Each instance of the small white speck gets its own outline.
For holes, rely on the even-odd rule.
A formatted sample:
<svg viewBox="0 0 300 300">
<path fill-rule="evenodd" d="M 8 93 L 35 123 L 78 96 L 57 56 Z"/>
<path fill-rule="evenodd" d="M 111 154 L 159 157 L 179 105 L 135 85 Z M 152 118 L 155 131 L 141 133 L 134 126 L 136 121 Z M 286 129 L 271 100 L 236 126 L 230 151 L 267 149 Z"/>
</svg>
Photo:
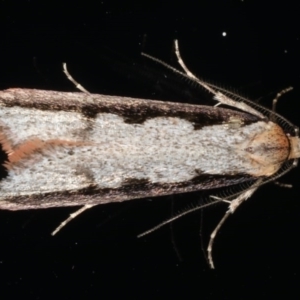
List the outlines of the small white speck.
<svg viewBox="0 0 300 300">
<path fill-rule="evenodd" d="M 227 36 L 227 32 L 222 32 L 222 36 L 224 37 Z"/>
</svg>

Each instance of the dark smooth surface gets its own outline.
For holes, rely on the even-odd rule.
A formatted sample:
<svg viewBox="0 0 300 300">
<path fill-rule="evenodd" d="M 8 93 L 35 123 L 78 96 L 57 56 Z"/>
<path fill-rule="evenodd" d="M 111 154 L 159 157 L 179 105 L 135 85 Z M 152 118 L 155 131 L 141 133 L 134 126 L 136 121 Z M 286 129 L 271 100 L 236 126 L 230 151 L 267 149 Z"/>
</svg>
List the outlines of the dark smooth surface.
<svg viewBox="0 0 300 300">
<path fill-rule="evenodd" d="M 206 248 L 208 236 L 226 209 L 226 205 L 215 206 L 198 214 L 185 217 L 172 225 L 172 230 L 168 226 L 144 238 L 136 239 L 136 235 L 154 226 L 198 198 L 197 193 L 153 199 L 137 200 L 128 203 L 100 206 L 86 212 L 71 223 L 54 238 L 49 233 L 74 210 L 67 208 L 16 212 L 0 211 L 0 299 L 19 297 L 33 299 L 112 299 L 116 298 L 159 299 L 269 299 L 275 296 L 290 299 L 299 299 L 299 214 L 299 167 L 283 177 L 280 181 L 293 184 L 293 189 L 285 189 L 269 184 L 263 187 L 230 218 L 217 237 L 213 252 L 216 270 L 210 270 L 205 260 L 201 247 Z M 263 1 L 181 1 L 176 4 L 153 1 L 102 1 L 56 4 L 49 1 L 6 1 L 0 2 L 0 89 L 14 87 L 69 91 L 76 90 L 63 74 L 61 63 L 66 61 L 72 75 L 90 92 L 203 104 L 197 102 L 197 91 L 151 62 L 140 58 L 140 52 L 144 51 L 169 63 L 176 64 L 172 50 L 172 40 L 179 39 L 182 57 L 193 72 L 212 83 L 236 90 L 268 107 L 274 95 L 282 89 L 292 85 L 295 89 L 279 101 L 277 111 L 295 124 L 299 126 L 299 25 L 297 4 L 291 1 L 277 2 Z M 201 223 L 203 244 L 198 236 Z"/>
</svg>

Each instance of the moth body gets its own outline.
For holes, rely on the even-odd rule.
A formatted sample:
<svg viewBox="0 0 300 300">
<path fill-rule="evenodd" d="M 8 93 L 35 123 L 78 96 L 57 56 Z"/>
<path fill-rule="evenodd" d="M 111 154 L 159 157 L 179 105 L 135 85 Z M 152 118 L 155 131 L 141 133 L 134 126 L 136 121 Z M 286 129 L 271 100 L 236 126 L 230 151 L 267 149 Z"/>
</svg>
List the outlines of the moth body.
<svg viewBox="0 0 300 300">
<path fill-rule="evenodd" d="M 83 196 L 86 203 L 102 203 L 128 200 L 133 198 L 125 189 L 135 191 L 134 198 L 206 189 L 230 185 L 233 181 L 237 182 L 274 174 L 290 155 L 290 139 L 277 124 L 246 113 L 222 108 L 127 98 L 116 99 L 110 96 L 92 95 L 93 104 L 85 94 L 18 89 L 11 89 L 0 93 L 1 108 L 0 113 L 1 135 L 0 143 L 7 156 L 3 164 L 7 174 L 0 182 L 0 207 L 11 209 L 40 208 L 58 205 L 55 198 L 59 199 L 61 206 L 82 204 Z M 136 120 L 125 117 L 129 101 L 135 108 L 135 115 L 142 115 L 144 108 L 150 104 L 154 107 L 150 113 L 151 117 Z M 94 106 L 95 114 L 91 117 L 85 114 L 88 105 Z M 33 102 L 24 104 L 22 97 L 29 99 L 36 98 Z M 54 201 L 37 201 L 45 197 L 52 197 Z M 212 176 L 219 176 L 213 182 Z"/>
<path fill-rule="evenodd" d="M 217 232 L 228 216 L 262 184 L 277 179 L 295 165 L 300 154 L 300 144 L 298 132 L 293 125 L 273 111 L 263 108 L 255 103 L 198 79 L 187 69 L 180 57 L 177 43 L 175 45 L 178 61 L 185 74 L 148 55 L 143 55 L 196 82 L 219 103 L 230 108 L 186 104 L 94 94 L 90 94 L 73 79 L 64 66 L 64 71 L 69 79 L 85 93 L 75 93 L 22 89 L 10 89 L 0 92 L 0 143 L 2 150 L 1 156 L 0 209 L 19 210 L 66 206 L 84 206 L 79 212 L 95 205 L 134 199 L 221 188 L 248 183 L 247 187 L 239 193 L 229 195 L 225 198 L 211 197 L 221 201 L 230 202 L 229 209 L 213 232 L 208 247 L 208 259 L 211 267 L 214 267 L 211 253 L 213 242 Z M 58 227 L 55 233 L 79 213 L 75 213 Z M 146 234 L 179 217 L 175 217 L 149 230 Z M 287 89 L 278 95 L 274 102 L 284 93 L 291 89 Z"/>
</svg>

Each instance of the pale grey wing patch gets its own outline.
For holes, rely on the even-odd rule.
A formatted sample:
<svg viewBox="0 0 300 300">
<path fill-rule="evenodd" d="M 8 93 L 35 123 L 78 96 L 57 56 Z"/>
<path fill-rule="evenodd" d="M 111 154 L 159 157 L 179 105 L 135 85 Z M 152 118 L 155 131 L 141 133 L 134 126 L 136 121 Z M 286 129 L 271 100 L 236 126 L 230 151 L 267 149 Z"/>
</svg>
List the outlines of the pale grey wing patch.
<svg viewBox="0 0 300 300">
<path fill-rule="evenodd" d="M 13 145 L 17 145 L 34 137 L 37 137 L 42 140 L 61 138 L 76 140 L 82 139 L 82 135 L 80 133 L 86 130 L 87 126 L 87 119 L 81 114 L 76 112 L 54 111 L 46 111 L 34 109 L 18 107 L 1 107 L 0 112 L 0 120 L 4 131 L 3 133 L 7 135 Z"/>
<path fill-rule="evenodd" d="M 48 149 L 39 153 L 36 153 L 31 157 L 19 163 L 10 170 L 8 172 L 8 176 L 0 181 L 1 196 L 5 197 L 11 194 L 26 195 L 54 192 L 71 191 L 88 187 L 94 183 L 91 173 L 87 170 L 82 162 L 73 159 L 75 156 L 67 153 L 73 150 L 60 147 L 56 147 L 56 149 Z"/>
</svg>

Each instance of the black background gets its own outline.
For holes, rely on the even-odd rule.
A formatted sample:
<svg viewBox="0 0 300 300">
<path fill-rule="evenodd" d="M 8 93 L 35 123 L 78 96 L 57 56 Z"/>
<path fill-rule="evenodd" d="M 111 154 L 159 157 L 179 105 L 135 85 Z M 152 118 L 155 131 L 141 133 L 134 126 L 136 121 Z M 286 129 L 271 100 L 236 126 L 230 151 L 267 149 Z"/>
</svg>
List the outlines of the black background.
<svg viewBox="0 0 300 300">
<path fill-rule="evenodd" d="M 150 228 L 171 215 L 173 202 L 175 212 L 191 199 L 197 200 L 197 194 L 183 195 L 140 200 L 97 207 L 85 213 L 72 222 L 55 237 L 50 237 L 50 232 L 75 209 L 67 208 L 16 212 L 0 211 L 0 294 L 2 299 L 17 297 L 32 299 L 112 299 L 116 297 L 146 299 L 162 298 L 195 299 L 270 299 L 274 296 L 299 299 L 299 215 L 299 170 L 295 169 L 282 178 L 282 182 L 294 184 L 293 189 L 284 189 L 271 184 L 264 186 L 231 217 L 218 235 L 214 248 L 215 270 L 210 270 L 203 255 L 199 230 L 202 219 L 203 247 L 207 244 L 208 236 L 226 209 L 226 204 L 204 210 L 203 215 L 193 214 L 174 223 L 171 230 L 168 226 L 142 239 L 136 239 L 136 235 Z M 299 18 L 296 2 L 250 1 L 178 1 L 177 4 L 157 1 L 96 1 L 92 2 L 10 1 L 0 2 L 0 88 L 17 87 L 67 91 L 75 90 L 62 73 L 61 62 L 66 61 L 73 76 L 92 92 L 189 102 L 179 92 L 178 97 L 150 83 L 156 75 L 135 76 L 133 70 L 140 70 L 133 62 L 140 61 L 139 52 L 145 51 L 172 64 L 172 40 L 179 39 L 182 55 L 187 65 L 198 75 L 224 87 L 234 88 L 253 99 L 259 99 L 263 105 L 270 107 L 272 96 L 285 87 L 294 86 L 295 90 L 280 100 L 277 111 L 296 125 L 300 125 L 299 116 Z M 114 59 L 103 61 L 107 54 L 112 55 L 115 50 L 129 58 L 118 65 Z M 143 60 L 143 64 L 153 67 L 153 63 Z"/>
</svg>

